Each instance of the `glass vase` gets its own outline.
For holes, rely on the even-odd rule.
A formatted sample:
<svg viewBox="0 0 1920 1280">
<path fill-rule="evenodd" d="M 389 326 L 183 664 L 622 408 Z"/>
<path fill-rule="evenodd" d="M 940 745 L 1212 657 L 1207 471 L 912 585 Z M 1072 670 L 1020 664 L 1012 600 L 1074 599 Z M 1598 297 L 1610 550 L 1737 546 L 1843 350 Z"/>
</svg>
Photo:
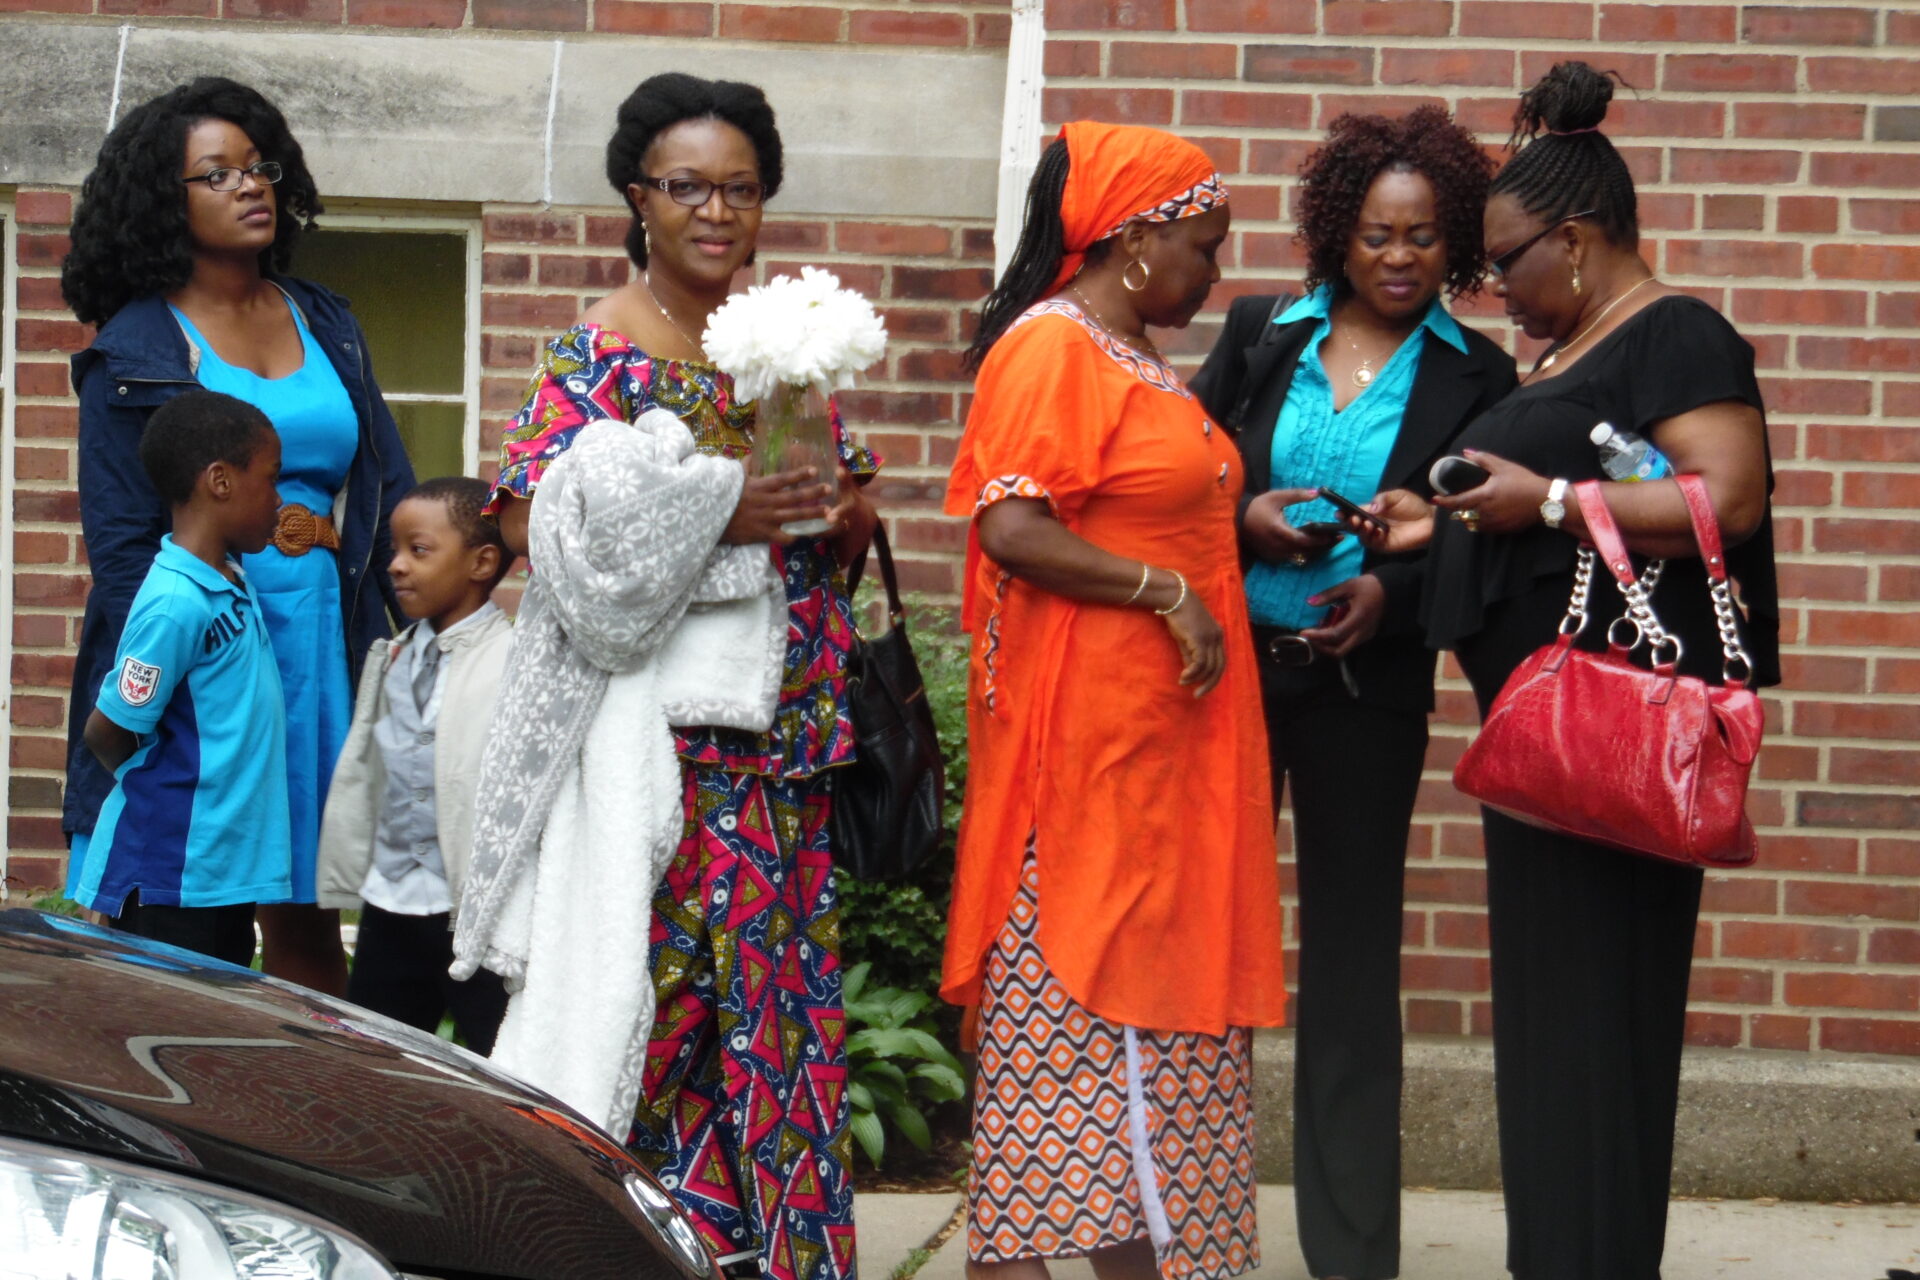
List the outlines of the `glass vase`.
<svg viewBox="0 0 1920 1280">
<path fill-rule="evenodd" d="M 757 407 L 753 456 L 758 474 L 767 475 L 809 467 L 816 468 L 819 481 L 837 487 L 838 458 L 831 427 L 827 396 L 811 383 L 783 385 L 760 400 Z M 796 536 L 825 533 L 830 526 L 823 516 L 782 524 L 782 532 Z"/>
</svg>

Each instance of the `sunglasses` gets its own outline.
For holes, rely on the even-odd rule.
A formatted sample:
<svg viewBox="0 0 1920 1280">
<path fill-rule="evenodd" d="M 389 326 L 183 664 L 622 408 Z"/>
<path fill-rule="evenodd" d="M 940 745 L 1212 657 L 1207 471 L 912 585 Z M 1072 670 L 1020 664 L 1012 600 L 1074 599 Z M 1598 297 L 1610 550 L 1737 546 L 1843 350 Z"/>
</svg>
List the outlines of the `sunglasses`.
<svg viewBox="0 0 1920 1280">
<path fill-rule="evenodd" d="M 1490 268 L 1495 277 L 1504 277 L 1527 250 L 1565 222 L 1592 216 L 1597 210 L 1590 210 L 1568 215 L 1556 220 L 1512 249 L 1490 259 Z"/>
</svg>

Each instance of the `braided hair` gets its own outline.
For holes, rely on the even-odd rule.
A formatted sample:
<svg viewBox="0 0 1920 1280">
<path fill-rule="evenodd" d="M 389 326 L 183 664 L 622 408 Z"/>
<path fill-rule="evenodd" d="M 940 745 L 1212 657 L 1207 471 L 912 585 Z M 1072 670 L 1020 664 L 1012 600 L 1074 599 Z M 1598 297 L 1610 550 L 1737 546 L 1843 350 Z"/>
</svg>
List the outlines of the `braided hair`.
<svg viewBox="0 0 1920 1280">
<path fill-rule="evenodd" d="M 227 78 L 208 76 L 177 87 L 129 111 L 108 134 L 82 187 L 71 231 L 71 248 L 62 265 L 61 294 L 79 321 L 99 326 L 133 300 L 177 291 L 191 278 L 194 263 L 187 216 L 186 190 L 180 182 L 188 132 L 206 119 L 226 120 L 242 131 L 265 159 L 280 163 L 284 176 L 273 189 L 277 210 L 274 241 L 259 255 L 262 274 L 285 272 L 300 234 L 323 209 L 314 180 L 280 110 L 256 90 Z"/>
<path fill-rule="evenodd" d="M 1528 213 L 1550 223 L 1587 211 L 1611 243 L 1631 248 L 1638 243 L 1637 198 L 1628 165 L 1598 127 L 1606 115 L 1618 73 L 1603 73 L 1580 61 L 1558 63 L 1520 98 L 1507 148 L 1513 154 L 1492 181 L 1489 195 L 1511 194 Z"/>
<path fill-rule="evenodd" d="M 982 304 L 975 338 L 963 355 L 963 369 L 976 372 L 995 342 L 1026 309 L 1046 295 L 1066 253 L 1061 207 L 1071 164 L 1066 139 L 1057 137 L 1042 153 L 1030 183 L 1023 226 L 1014 253 L 999 282 Z M 1111 240 L 1102 240 L 1089 247 L 1084 258 L 1090 266 L 1103 260 L 1112 249 Z"/>
<path fill-rule="evenodd" d="M 646 152 L 661 133 L 687 120 L 714 119 L 729 124 L 746 136 L 753 148 L 766 200 L 777 194 L 783 180 L 783 149 L 773 110 L 760 87 L 744 82 L 706 79 L 671 71 L 647 78 L 625 99 L 618 110 L 616 128 L 605 149 L 605 173 L 610 184 L 634 214 L 625 239 L 626 252 L 637 267 L 645 268 L 648 256 L 643 222 L 626 189 L 630 184 L 644 180 L 643 163 Z"/>
</svg>

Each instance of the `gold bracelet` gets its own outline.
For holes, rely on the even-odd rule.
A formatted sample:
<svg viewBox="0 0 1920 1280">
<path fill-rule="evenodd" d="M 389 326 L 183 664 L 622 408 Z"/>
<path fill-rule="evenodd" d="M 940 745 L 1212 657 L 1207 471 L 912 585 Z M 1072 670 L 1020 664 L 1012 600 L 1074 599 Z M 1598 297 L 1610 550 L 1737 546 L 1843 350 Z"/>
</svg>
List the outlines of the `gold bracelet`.
<svg viewBox="0 0 1920 1280">
<path fill-rule="evenodd" d="M 1157 615 L 1164 616 L 1170 615 L 1183 605 L 1188 595 L 1188 584 L 1184 577 L 1178 571 L 1168 570 L 1173 573 L 1179 584 L 1180 590 L 1179 594 L 1175 601 L 1168 608 L 1153 610 Z"/>
<path fill-rule="evenodd" d="M 1148 587 L 1151 568 L 1147 563 L 1143 561 L 1140 581 L 1134 592 L 1124 601 L 1122 607 L 1132 606 Z"/>
</svg>

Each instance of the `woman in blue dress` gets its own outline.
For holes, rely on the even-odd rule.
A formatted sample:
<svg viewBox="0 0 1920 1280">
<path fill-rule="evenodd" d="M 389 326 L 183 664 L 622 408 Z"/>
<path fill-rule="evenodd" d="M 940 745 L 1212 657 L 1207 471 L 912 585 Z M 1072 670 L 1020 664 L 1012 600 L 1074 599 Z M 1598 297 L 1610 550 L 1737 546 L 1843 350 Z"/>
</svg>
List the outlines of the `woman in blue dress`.
<svg viewBox="0 0 1920 1280">
<path fill-rule="evenodd" d="M 282 442 L 281 521 L 273 545 L 243 561 L 266 618 L 286 694 L 294 899 L 260 909 L 264 966 L 271 974 L 339 995 L 346 988 L 337 914 L 314 906 L 314 854 L 327 785 L 348 725 L 354 664 L 398 613 L 387 576 L 389 514 L 414 481 L 396 426 L 374 382 L 363 335 L 342 300 L 314 284 L 282 275 L 299 234 L 321 209 L 315 184 L 280 112 L 255 90 L 210 76 L 179 87 L 131 111 L 110 133 L 82 190 L 62 279 L 63 295 L 79 320 L 100 326 L 95 343 L 73 359 L 73 381 L 81 400 L 79 474 L 83 530 L 94 582 L 86 608 L 71 703 L 68 779 L 63 818 L 78 864 L 111 780 L 86 751 L 78 733 L 115 652 L 126 612 L 168 525 L 168 514 L 137 462 L 138 437 L 155 406 L 198 385 L 252 402 L 272 420 Z"/>
</svg>

